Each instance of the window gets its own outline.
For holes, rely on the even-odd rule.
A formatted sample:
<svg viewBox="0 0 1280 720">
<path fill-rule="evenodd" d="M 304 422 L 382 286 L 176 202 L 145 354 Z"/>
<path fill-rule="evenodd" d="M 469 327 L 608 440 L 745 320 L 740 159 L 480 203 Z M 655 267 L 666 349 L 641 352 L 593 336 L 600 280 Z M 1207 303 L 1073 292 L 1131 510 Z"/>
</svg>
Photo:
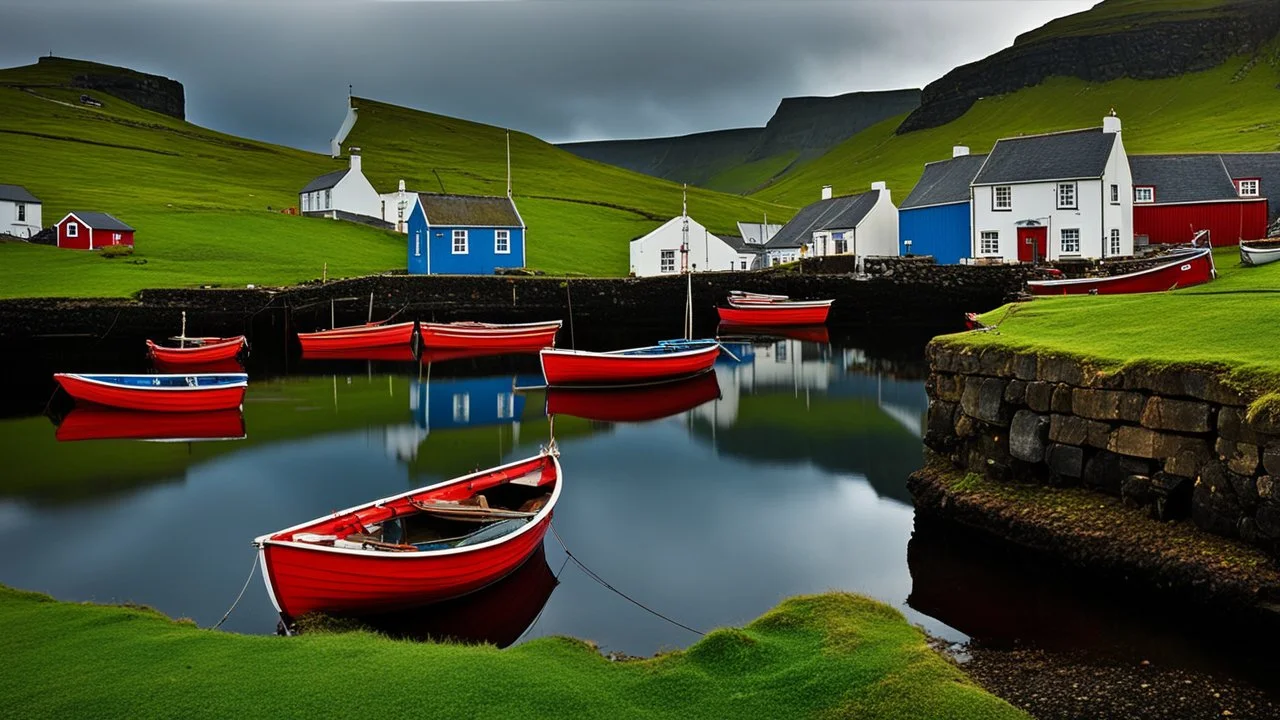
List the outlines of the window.
<svg viewBox="0 0 1280 720">
<path fill-rule="evenodd" d="M 310 209 L 310 194 L 302 194 L 302 210 L 307 213 Z"/>
<path fill-rule="evenodd" d="M 26 208 L 25 204 L 21 203 L 16 203 L 16 220 L 19 222 L 26 222 Z"/>
<path fill-rule="evenodd" d="M 740 263 L 740 269 L 743 270 L 747 270 L 747 266 L 748 264 L 746 260 L 741 260 Z"/>
<path fill-rule="evenodd" d="M 454 422 L 465 423 L 469 421 L 469 393 L 459 393 L 453 395 L 453 418 Z"/>
<path fill-rule="evenodd" d="M 118 243 L 121 239 L 121 234 L 117 232 L 116 231 L 113 235 L 112 240 L 113 238 L 113 243 Z"/>
<path fill-rule="evenodd" d="M 456 229 L 452 231 L 452 254 L 468 254 L 468 231 L 464 230 Z"/>
<path fill-rule="evenodd" d="M 1057 186 L 1057 209 L 1074 209 L 1077 207 L 1076 196 L 1076 183 L 1059 183 Z"/>
<path fill-rule="evenodd" d="M 72 238 L 78 237 L 78 233 L 79 227 L 77 223 L 71 222 L 66 225 L 66 233 L 67 237 Z"/>
<path fill-rule="evenodd" d="M 1121 254 L 1120 230 L 1114 228 L 1110 230 L 1108 255 L 1112 256 L 1117 256 Z"/>
<path fill-rule="evenodd" d="M 1080 254 L 1080 233 L 1079 229 L 1062 229 L 1060 232 L 1060 252 L 1063 254 Z"/>
<path fill-rule="evenodd" d="M 495 230 L 495 254 L 510 254 L 510 230 Z"/>
<path fill-rule="evenodd" d="M 1113 204 L 1119 204 L 1119 186 L 1116 184 L 1110 184 L 1110 202 Z"/>
<path fill-rule="evenodd" d="M 980 254 L 989 255 L 999 254 L 999 235 L 998 231 L 982 231 L 980 234 Z"/>
<path fill-rule="evenodd" d="M 497 393 L 497 419 L 506 419 L 514 417 L 514 397 L 513 393 Z"/>
<path fill-rule="evenodd" d="M 775 361 L 781 363 L 787 361 L 787 350 L 788 350 L 786 341 L 780 341 L 775 346 Z"/>
<path fill-rule="evenodd" d="M 332 207 L 331 200 L 331 190 L 327 188 L 324 192 L 324 208 L 328 209 Z"/>
<path fill-rule="evenodd" d="M 1147 186 L 1145 187 L 1134 187 L 1134 199 L 1135 203 L 1152 203 L 1154 200 L 1154 188 Z"/>
<path fill-rule="evenodd" d="M 1238 193 L 1240 197 L 1259 197 L 1259 180 L 1255 179 L 1248 180 L 1240 180 L 1238 183 Z"/>
<path fill-rule="evenodd" d="M 1011 186 L 995 186 L 993 193 L 993 210 L 1012 210 L 1012 195 Z"/>
<path fill-rule="evenodd" d="M 660 253 L 660 273 L 671 273 L 675 272 L 675 250 L 662 250 Z"/>
<path fill-rule="evenodd" d="M 414 236 L 415 241 L 414 246 L 414 257 L 421 257 L 421 240 L 422 236 L 421 231 L 415 231 Z"/>
</svg>

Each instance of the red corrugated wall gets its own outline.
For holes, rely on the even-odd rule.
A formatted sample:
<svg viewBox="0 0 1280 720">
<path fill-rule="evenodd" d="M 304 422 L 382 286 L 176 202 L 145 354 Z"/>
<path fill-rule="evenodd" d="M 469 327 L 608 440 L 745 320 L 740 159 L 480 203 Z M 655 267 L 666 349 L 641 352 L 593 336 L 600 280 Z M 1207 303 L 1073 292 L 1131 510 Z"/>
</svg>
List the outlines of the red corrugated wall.
<svg viewBox="0 0 1280 720">
<path fill-rule="evenodd" d="M 1266 236 L 1268 210 L 1266 201 L 1233 202 L 1155 206 L 1134 204 L 1134 235 L 1147 235 L 1152 243 L 1186 243 L 1191 241 L 1196 231 L 1208 228 L 1213 246 L 1237 245 L 1241 240 L 1256 240 Z"/>
</svg>

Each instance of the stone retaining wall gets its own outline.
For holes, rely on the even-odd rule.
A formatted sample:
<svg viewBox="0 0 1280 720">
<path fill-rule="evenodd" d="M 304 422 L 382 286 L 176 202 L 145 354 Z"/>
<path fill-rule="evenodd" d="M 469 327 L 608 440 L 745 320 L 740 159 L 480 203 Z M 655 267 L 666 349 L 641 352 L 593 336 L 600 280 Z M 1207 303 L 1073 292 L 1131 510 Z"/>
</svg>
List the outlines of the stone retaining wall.
<svg viewBox="0 0 1280 720">
<path fill-rule="evenodd" d="M 1250 398 L 1229 387 L 1211 370 L 1179 369 L 1096 372 L 1075 359 L 1019 353 L 996 348 L 975 349 L 934 341 L 927 350 L 931 373 L 926 385 L 930 400 L 925 445 L 957 467 L 999 481 L 1082 487 L 1123 498 L 1128 505 L 1146 508 L 1152 517 L 1162 520 L 1193 522 L 1203 530 L 1253 543 L 1275 556 L 1280 554 L 1280 421 L 1246 418 Z"/>
</svg>

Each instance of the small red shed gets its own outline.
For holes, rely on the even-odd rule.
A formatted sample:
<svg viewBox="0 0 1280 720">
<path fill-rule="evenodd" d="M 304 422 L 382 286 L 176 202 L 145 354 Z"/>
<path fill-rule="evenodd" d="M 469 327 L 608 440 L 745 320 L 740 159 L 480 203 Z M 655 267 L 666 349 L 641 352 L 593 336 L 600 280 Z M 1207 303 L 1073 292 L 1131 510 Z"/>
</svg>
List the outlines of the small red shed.
<svg viewBox="0 0 1280 720">
<path fill-rule="evenodd" d="M 57 223 L 57 246 L 62 248 L 83 249 L 91 250 L 111 245 L 134 245 L 134 229 L 111 215 L 99 212 L 77 211 L 68 214 Z"/>
</svg>

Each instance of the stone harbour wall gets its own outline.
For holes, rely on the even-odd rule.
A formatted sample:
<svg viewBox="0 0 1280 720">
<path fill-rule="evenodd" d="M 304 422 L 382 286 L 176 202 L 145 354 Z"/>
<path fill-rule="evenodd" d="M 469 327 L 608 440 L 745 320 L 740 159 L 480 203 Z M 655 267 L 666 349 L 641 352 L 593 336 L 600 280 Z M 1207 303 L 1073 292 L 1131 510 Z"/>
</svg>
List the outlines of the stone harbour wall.
<svg viewBox="0 0 1280 720">
<path fill-rule="evenodd" d="M 1144 508 L 1156 520 L 1190 522 L 1209 532 L 1250 542 L 1274 556 L 1280 555 L 1280 422 L 1272 417 L 1249 419 L 1248 406 L 1252 399 L 1224 383 L 1219 374 L 1207 369 L 1129 369 L 1099 373 L 1077 359 L 1021 353 L 997 348 L 975 348 L 934 341 L 927 348 L 930 373 L 926 386 L 930 399 L 925 443 L 929 450 L 963 471 L 977 473 L 995 481 L 1083 487 L 1123 499 L 1130 506 Z"/>
</svg>

